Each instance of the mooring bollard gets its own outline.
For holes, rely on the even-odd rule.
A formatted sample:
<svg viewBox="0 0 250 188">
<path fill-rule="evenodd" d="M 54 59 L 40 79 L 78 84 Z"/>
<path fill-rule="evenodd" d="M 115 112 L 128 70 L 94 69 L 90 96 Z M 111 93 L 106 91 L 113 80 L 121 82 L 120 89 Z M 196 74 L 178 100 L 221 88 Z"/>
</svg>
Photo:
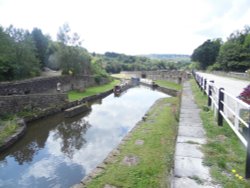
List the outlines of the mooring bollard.
<svg viewBox="0 0 250 188">
<path fill-rule="evenodd" d="M 250 178 L 250 119 L 248 123 L 247 140 L 247 152 L 246 167 L 246 171 L 245 178 L 248 179 Z"/>
<path fill-rule="evenodd" d="M 218 119 L 218 124 L 219 126 L 223 126 L 223 117 L 220 111 L 222 111 L 223 113 L 224 107 L 224 103 L 223 105 L 224 99 L 224 88 L 220 88 L 219 91 L 218 106 L 218 117 L 217 115 Z"/>
<path fill-rule="evenodd" d="M 210 97 L 212 96 L 212 88 L 211 84 L 209 84 L 208 91 L 208 106 L 211 106 L 212 101 Z M 214 81 L 212 80 L 209 82 L 214 83 Z"/>
</svg>

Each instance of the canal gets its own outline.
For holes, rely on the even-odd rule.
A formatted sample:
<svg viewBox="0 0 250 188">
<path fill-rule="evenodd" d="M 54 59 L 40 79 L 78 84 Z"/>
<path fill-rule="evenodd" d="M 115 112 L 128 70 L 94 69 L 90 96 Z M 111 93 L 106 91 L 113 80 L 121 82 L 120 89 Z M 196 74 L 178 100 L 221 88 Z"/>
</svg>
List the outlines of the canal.
<svg viewBox="0 0 250 188">
<path fill-rule="evenodd" d="M 169 95 L 141 86 L 128 90 L 119 97 L 116 97 L 112 94 L 103 99 L 98 101 L 91 106 L 91 111 L 76 117 L 68 119 L 64 118 L 62 113 L 51 117 L 34 122 L 28 125 L 28 130 L 25 136 L 11 148 L 0 154 L 0 187 L 10 188 L 23 187 L 41 188 L 50 187 L 62 188 L 71 186 L 78 183 L 100 163 L 105 159 L 109 152 L 117 146 L 121 140 L 134 126 L 143 116 L 153 103 L 160 98 L 166 97 Z"/>
</svg>

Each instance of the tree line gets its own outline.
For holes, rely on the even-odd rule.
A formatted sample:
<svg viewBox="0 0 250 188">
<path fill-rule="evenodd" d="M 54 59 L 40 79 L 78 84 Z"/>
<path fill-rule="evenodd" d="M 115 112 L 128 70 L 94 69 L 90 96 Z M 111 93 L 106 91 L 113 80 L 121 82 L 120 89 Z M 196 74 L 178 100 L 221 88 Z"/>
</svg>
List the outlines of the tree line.
<svg viewBox="0 0 250 188">
<path fill-rule="evenodd" d="M 107 52 L 104 54 L 94 54 L 99 63 L 108 73 L 118 73 L 121 71 L 142 71 L 159 70 L 163 70 L 167 69 L 170 70 L 183 69 L 187 68 L 190 63 L 190 59 L 189 58 L 179 59 L 155 59 L 149 58 L 145 56 L 134 56 L 128 55 L 112 52 Z"/>
<path fill-rule="evenodd" d="M 173 70 L 178 69 L 186 69 L 190 63 L 189 57 L 165 59 L 160 58 L 157 59 L 144 56 L 134 56 L 116 53 L 114 52 L 107 52 L 104 54 L 89 53 L 86 49 L 82 47 L 82 41 L 79 35 L 71 30 L 68 24 L 65 24 L 59 28 L 57 35 L 57 40 L 53 41 L 49 35 L 45 35 L 40 28 L 35 28 L 30 32 L 27 30 L 16 28 L 12 25 L 7 28 L 0 27 L 0 81 L 6 81 L 17 80 L 39 76 L 43 70 L 47 67 L 53 70 L 61 70 L 63 75 L 94 75 L 97 81 L 104 77 L 109 77 L 109 73 L 118 73 L 122 71 L 160 70 L 165 69 Z"/>
<path fill-rule="evenodd" d="M 78 34 L 72 32 L 68 24 L 64 24 L 59 30 L 57 34 L 57 41 L 53 41 L 49 35 L 44 35 L 41 29 L 35 28 L 30 32 L 27 30 L 16 28 L 12 25 L 7 28 L 0 27 L 0 81 L 7 81 L 23 79 L 38 76 L 45 67 L 48 67 L 54 70 L 62 70 L 62 74 L 79 75 L 93 75 L 101 77 L 108 77 L 108 75 L 99 65 L 87 50 L 81 46 L 81 40 Z"/>
<path fill-rule="evenodd" d="M 243 72 L 250 68 L 250 27 L 246 26 L 242 31 L 237 31 L 233 33 L 228 37 L 226 42 L 224 42 L 220 39 L 207 40 L 202 44 L 195 49 L 191 57 L 192 61 L 196 62 L 195 67 L 202 70 L 213 70 L 232 71 L 236 71 Z"/>
</svg>

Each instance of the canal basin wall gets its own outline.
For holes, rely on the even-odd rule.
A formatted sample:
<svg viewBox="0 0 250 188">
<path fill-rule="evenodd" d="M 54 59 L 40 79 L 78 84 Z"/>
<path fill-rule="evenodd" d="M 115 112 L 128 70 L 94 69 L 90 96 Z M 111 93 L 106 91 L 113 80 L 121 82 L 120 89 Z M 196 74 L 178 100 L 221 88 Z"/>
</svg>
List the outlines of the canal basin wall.
<svg viewBox="0 0 250 188">
<path fill-rule="evenodd" d="M 113 92 L 113 89 L 106 91 L 99 94 L 86 97 L 80 100 L 69 102 L 61 103 L 52 107 L 46 109 L 42 109 L 38 114 L 34 114 L 25 116 L 23 119 L 18 121 L 18 124 L 19 126 L 15 133 L 7 138 L 5 140 L 1 145 L 0 143 L 0 152 L 5 150 L 10 147 L 20 139 L 21 139 L 21 137 L 25 135 L 27 127 L 26 126 L 27 123 L 33 121 L 53 115 L 61 112 L 65 110 L 66 109 L 74 107 L 78 105 L 97 100 L 97 99 L 101 99 L 107 96 Z M 65 98 L 61 93 L 61 95 L 63 100 Z M 7 97 L 9 96 L 4 96 Z"/>
<path fill-rule="evenodd" d="M 47 93 L 58 93 L 58 88 L 60 92 L 66 92 L 73 89 L 83 89 L 87 87 L 97 85 L 93 76 L 55 76 L 53 77 L 45 77 L 29 79 L 19 81 L 5 82 L 1 82 L 0 85 L 0 94 L 1 96 L 10 95 L 21 95 L 28 94 Z M 58 83 L 60 83 L 59 88 L 58 87 Z"/>
<path fill-rule="evenodd" d="M 6 115 L 20 112 L 25 111 L 31 111 L 60 106 L 61 105 L 67 103 L 67 96 L 66 92 L 73 89 L 83 91 L 87 87 L 97 85 L 93 76 L 56 76 L 54 77 L 50 77 L 36 78 L 19 81 L 9 82 L 0 82 L 0 117 Z M 106 79 L 102 79 L 100 84 L 104 84 L 109 81 Z"/>
<path fill-rule="evenodd" d="M 54 107 L 67 103 L 67 94 L 63 93 L 59 93 L 61 94 L 40 94 L 22 95 L 2 96 L 0 96 L 0 116 L 16 113 L 23 111 L 41 110 L 45 108 Z"/>
<path fill-rule="evenodd" d="M 175 96 L 174 97 L 178 96 L 179 92 L 179 91 L 172 89 L 164 87 L 163 87 L 156 85 L 149 84 L 142 82 L 140 82 L 140 84 L 145 86 L 150 87 L 157 90 L 162 92 L 171 96 Z"/>
</svg>

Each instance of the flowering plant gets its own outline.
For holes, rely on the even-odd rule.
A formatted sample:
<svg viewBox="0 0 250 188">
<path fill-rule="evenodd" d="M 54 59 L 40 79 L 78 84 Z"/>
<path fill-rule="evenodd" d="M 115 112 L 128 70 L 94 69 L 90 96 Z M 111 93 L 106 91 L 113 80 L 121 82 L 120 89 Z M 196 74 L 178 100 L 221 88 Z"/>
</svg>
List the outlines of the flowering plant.
<svg viewBox="0 0 250 188">
<path fill-rule="evenodd" d="M 248 104 L 250 104 L 250 84 L 245 88 L 244 88 L 243 92 L 240 94 L 239 99 L 240 99 Z"/>
</svg>

